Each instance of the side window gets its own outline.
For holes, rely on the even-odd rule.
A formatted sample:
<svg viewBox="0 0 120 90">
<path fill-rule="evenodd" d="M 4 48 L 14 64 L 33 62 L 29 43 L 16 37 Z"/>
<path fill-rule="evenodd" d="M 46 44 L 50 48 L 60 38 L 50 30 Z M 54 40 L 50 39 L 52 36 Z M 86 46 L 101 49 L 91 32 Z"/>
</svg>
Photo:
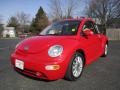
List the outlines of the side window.
<svg viewBox="0 0 120 90">
<path fill-rule="evenodd" d="M 83 31 L 90 30 L 92 29 L 92 25 L 88 20 L 84 25 L 83 27 Z"/>
<path fill-rule="evenodd" d="M 99 34 L 100 33 L 96 24 L 92 23 L 93 29 L 95 34 Z"/>
<path fill-rule="evenodd" d="M 98 34 L 99 33 L 98 30 L 97 26 L 92 22 L 91 21 L 87 21 L 84 25 L 83 27 L 83 31 L 87 30 L 91 30 L 95 33 L 93 34 Z"/>
<path fill-rule="evenodd" d="M 94 26 L 98 34 L 99 33 L 100 33 L 98 26 L 98 25 L 95 24 Z"/>
</svg>

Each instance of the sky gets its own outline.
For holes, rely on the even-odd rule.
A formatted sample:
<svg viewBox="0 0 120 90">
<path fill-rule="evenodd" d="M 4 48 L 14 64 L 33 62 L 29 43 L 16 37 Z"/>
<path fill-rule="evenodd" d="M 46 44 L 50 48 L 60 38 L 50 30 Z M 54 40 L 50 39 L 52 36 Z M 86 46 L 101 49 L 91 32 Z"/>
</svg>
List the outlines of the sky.
<svg viewBox="0 0 120 90">
<path fill-rule="evenodd" d="M 40 6 L 42 6 L 45 12 L 48 14 L 50 13 L 49 4 L 51 0 L 0 0 L 0 15 L 2 18 L 3 20 L 1 21 L 5 24 L 8 20 L 10 16 L 14 16 L 17 12 L 26 12 L 24 13 L 29 14 L 31 19 L 34 17 L 35 17 L 35 15 L 37 12 Z M 80 4 L 83 6 L 80 6 L 80 11 L 82 11 L 83 7 L 84 9 L 83 3 Z M 63 2 L 64 4 L 66 0 L 63 0 Z"/>
</svg>

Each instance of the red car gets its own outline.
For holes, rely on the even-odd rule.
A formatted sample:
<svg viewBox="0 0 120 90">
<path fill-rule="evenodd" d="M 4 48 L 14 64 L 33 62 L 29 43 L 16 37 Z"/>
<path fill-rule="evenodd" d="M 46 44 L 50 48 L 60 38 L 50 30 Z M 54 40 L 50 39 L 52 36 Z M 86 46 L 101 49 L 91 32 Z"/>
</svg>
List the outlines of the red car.
<svg viewBox="0 0 120 90">
<path fill-rule="evenodd" d="M 65 20 L 54 23 L 50 25 L 41 32 L 39 36 L 36 36 L 28 38 L 22 41 L 18 44 L 16 46 L 15 50 L 11 55 L 11 62 L 15 70 L 29 76 L 48 80 L 56 80 L 61 78 L 65 78 L 68 80 L 76 80 L 80 77 L 83 70 L 83 67 L 91 63 L 101 56 L 106 56 L 107 54 L 108 45 L 108 41 L 107 37 L 100 33 L 97 27 L 97 26 L 92 19 L 88 18 L 82 18 L 78 19 L 73 19 Z"/>
</svg>

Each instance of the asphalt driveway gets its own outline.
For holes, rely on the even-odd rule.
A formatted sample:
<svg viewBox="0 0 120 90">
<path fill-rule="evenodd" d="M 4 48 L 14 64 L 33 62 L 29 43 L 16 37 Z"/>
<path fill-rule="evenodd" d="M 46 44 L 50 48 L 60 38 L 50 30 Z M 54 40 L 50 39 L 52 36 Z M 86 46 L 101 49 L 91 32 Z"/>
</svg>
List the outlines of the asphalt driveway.
<svg viewBox="0 0 120 90">
<path fill-rule="evenodd" d="M 105 58 L 99 58 L 98 60 L 91 64 L 86 67 L 85 68 L 81 78 L 76 81 L 67 81 L 63 79 L 62 79 L 55 81 L 49 81 L 51 82 L 39 80 L 27 77 L 15 72 L 11 66 L 10 61 L 10 54 L 14 49 L 15 45 L 20 41 L 22 40 L 18 39 L 0 39 L 0 90 L 120 90 L 120 41 L 110 41 L 109 44 L 109 55 Z"/>
</svg>

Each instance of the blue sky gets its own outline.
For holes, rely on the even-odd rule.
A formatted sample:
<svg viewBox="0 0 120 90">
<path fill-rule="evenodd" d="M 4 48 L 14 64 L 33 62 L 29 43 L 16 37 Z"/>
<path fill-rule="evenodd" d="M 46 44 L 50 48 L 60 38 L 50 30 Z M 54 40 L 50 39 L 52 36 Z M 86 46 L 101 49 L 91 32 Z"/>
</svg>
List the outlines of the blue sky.
<svg viewBox="0 0 120 90">
<path fill-rule="evenodd" d="M 7 23 L 5 22 L 7 21 L 9 17 L 14 15 L 18 12 L 22 12 L 22 11 L 30 15 L 31 18 L 33 18 L 37 12 L 37 10 L 38 10 L 40 6 L 42 6 L 46 13 L 49 14 L 50 13 L 49 10 L 49 4 L 51 0 L 0 0 L 0 15 L 1 15 L 3 19 L 3 23 Z M 82 12 L 83 6 L 80 7 L 80 8 Z M 65 1 L 66 0 L 63 0 L 63 4 Z M 83 5 L 82 3 L 81 5 Z"/>
</svg>

